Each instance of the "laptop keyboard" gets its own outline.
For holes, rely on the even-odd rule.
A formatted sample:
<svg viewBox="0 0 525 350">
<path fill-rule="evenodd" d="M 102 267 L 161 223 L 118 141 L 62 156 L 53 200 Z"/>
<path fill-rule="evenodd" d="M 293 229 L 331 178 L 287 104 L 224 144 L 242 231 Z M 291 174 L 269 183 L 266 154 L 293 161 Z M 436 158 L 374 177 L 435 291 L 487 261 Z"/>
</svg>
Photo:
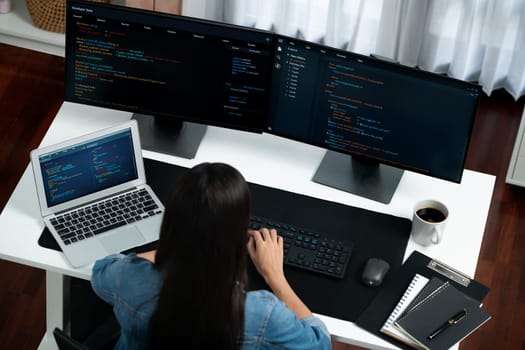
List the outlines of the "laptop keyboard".
<svg viewBox="0 0 525 350">
<path fill-rule="evenodd" d="M 288 224 L 261 217 L 251 216 L 249 228 L 255 230 L 266 227 L 276 229 L 278 234 L 284 238 L 284 264 L 306 270 L 338 278 L 343 278 L 352 253 L 353 243 L 349 241 L 332 239 L 325 234 Z"/>
<path fill-rule="evenodd" d="M 134 190 L 88 206 L 56 216 L 50 220 L 51 223 L 58 233 L 64 244 L 68 245 L 121 226 L 141 220 L 162 213 L 162 212 L 146 189 L 140 189 Z"/>
</svg>

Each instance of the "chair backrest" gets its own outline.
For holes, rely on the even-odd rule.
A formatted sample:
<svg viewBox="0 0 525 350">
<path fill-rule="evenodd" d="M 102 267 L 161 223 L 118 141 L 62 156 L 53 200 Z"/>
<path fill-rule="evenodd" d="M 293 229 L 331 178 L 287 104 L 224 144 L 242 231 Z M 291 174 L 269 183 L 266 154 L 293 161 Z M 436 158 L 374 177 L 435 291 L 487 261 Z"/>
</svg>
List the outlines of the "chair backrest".
<svg viewBox="0 0 525 350">
<path fill-rule="evenodd" d="M 61 329 L 57 328 L 55 328 L 53 332 L 53 335 L 58 346 L 59 350 L 91 350 L 85 346 L 81 343 L 75 340 L 64 333 Z"/>
</svg>

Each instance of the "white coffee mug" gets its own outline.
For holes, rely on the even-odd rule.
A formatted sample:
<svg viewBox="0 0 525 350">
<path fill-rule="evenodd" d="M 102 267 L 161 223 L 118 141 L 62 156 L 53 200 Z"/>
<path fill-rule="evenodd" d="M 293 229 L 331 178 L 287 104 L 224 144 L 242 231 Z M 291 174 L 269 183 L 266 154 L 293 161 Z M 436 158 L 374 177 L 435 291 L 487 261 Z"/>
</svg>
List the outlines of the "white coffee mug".
<svg viewBox="0 0 525 350">
<path fill-rule="evenodd" d="M 441 202 L 434 200 L 424 200 L 417 203 L 414 207 L 411 235 L 414 241 L 424 246 L 428 246 L 438 244 L 442 241 L 443 234 L 448 220 L 449 212 L 446 206 Z"/>
</svg>

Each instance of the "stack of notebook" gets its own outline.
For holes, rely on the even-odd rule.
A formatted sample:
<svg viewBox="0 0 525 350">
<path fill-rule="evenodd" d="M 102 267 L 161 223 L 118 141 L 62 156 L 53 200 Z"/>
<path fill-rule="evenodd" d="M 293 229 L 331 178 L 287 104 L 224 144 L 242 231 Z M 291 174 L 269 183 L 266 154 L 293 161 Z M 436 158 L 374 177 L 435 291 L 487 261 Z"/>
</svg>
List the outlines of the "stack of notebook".
<svg viewBox="0 0 525 350">
<path fill-rule="evenodd" d="M 444 281 L 435 276 L 430 279 L 419 274 L 415 274 L 410 284 L 383 326 L 380 331 L 417 349 L 447 349 L 463 339 L 492 317 L 481 307 L 480 302 L 472 298 L 456 288 L 448 281 Z"/>
</svg>

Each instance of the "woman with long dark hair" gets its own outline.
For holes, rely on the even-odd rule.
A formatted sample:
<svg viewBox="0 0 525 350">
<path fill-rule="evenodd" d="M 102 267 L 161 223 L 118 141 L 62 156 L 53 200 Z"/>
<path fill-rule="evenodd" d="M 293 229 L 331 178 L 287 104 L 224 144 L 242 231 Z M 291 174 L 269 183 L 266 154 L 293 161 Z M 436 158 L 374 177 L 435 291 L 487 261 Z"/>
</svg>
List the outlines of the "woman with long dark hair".
<svg viewBox="0 0 525 350">
<path fill-rule="evenodd" d="M 247 232 L 250 213 L 250 194 L 248 186 L 241 174 L 231 166 L 220 163 L 203 163 L 187 171 L 177 179 L 165 211 L 157 250 L 140 254 L 115 254 L 96 262 L 93 268 L 92 279 L 93 289 L 102 299 L 111 304 L 121 328 L 121 336 L 115 349 L 327 349 L 331 347 L 329 335 L 323 323 L 313 315 L 288 284 L 283 271 L 283 239 L 273 230 L 264 229 Z M 246 268 L 248 254 L 272 291 L 246 291 L 247 274 Z"/>
</svg>

